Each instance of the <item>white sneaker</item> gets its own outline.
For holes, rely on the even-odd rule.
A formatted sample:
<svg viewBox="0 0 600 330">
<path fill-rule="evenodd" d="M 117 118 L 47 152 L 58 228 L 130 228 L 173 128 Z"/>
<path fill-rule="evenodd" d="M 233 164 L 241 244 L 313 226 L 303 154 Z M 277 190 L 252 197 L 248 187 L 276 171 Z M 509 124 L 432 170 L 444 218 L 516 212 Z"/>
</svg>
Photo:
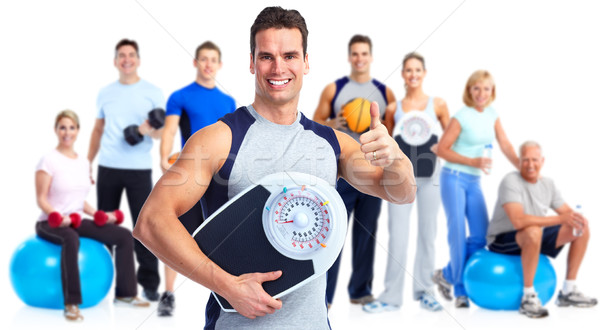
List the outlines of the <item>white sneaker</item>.
<svg viewBox="0 0 600 330">
<path fill-rule="evenodd" d="M 548 310 L 543 307 L 539 298 L 536 293 L 529 293 L 523 295 L 521 302 L 520 308 L 519 309 L 519 313 L 523 314 L 531 318 L 540 318 L 548 316 Z"/>
<path fill-rule="evenodd" d="M 370 313 L 377 313 L 393 311 L 399 310 L 400 306 L 396 305 L 390 304 L 385 303 L 378 300 L 373 301 L 373 302 L 363 305 L 363 311 Z"/>
<path fill-rule="evenodd" d="M 559 307 L 565 307 L 569 306 L 580 307 L 594 307 L 597 303 L 597 299 L 585 296 L 579 291 L 574 287 L 572 291 L 568 294 L 564 295 L 561 289 L 557 298 L 556 303 Z"/>
</svg>

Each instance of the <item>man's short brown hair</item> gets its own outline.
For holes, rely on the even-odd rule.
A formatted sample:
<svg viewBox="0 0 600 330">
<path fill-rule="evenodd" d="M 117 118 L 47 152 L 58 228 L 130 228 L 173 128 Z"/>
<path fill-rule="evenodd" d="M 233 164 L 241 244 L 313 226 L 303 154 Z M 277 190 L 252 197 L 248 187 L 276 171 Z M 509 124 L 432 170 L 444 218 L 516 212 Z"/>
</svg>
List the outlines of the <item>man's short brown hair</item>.
<svg viewBox="0 0 600 330">
<path fill-rule="evenodd" d="M 118 51 L 121 47 L 126 46 L 128 45 L 133 47 L 135 50 L 138 57 L 139 57 L 139 48 L 137 42 L 133 40 L 127 39 L 126 38 L 121 40 L 117 43 L 117 44 L 115 48 L 115 58 L 117 57 Z"/>
<path fill-rule="evenodd" d="M 356 43 L 367 43 L 369 46 L 369 52 L 372 53 L 372 44 L 371 40 L 368 36 L 362 35 L 354 35 L 350 40 L 348 46 L 348 54 L 352 53 L 351 52 L 351 46 Z"/>
<path fill-rule="evenodd" d="M 255 53 L 256 43 L 255 37 L 258 32 L 272 28 L 280 29 L 285 28 L 290 29 L 297 28 L 301 32 L 303 48 L 303 57 L 305 57 L 307 50 L 307 41 L 308 31 L 305 20 L 298 11 L 292 9 L 288 10 L 277 6 L 278 7 L 267 7 L 261 11 L 255 20 L 251 28 L 250 44 L 251 54 L 254 58 Z"/>
<path fill-rule="evenodd" d="M 200 45 L 196 48 L 195 55 L 195 59 L 197 60 L 199 56 L 200 51 L 204 49 L 213 50 L 217 51 L 218 53 L 219 62 L 221 62 L 221 52 L 219 47 L 214 43 L 210 41 L 206 41 Z"/>
</svg>

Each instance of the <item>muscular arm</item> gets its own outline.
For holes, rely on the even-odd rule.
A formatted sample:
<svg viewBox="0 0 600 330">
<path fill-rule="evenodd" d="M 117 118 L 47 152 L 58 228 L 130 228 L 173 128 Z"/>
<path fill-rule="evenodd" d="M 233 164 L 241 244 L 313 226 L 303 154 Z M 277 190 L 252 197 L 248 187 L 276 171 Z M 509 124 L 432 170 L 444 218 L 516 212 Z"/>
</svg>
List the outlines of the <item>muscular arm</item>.
<svg viewBox="0 0 600 330">
<path fill-rule="evenodd" d="M 519 160 L 517 155 L 504 130 L 502 126 L 499 117 L 495 123 L 495 134 L 498 142 L 503 153 L 516 169 L 519 169 Z"/>
<path fill-rule="evenodd" d="M 160 160 L 161 168 L 164 174 L 170 166 L 168 163 L 168 159 L 173 147 L 174 140 L 177 130 L 179 124 L 180 116 L 176 115 L 170 115 L 166 117 L 165 124 L 163 129 L 161 141 L 160 146 Z"/>
<path fill-rule="evenodd" d="M 186 212 L 203 196 L 213 176 L 224 163 L 228 155 L 232 137 L 229 127 L 222 122 L 218 122 L 199 131 L 188 140 L 179 159 L 169 169 L 156 184 L 140 213 L 132 235 L 140 241 L 162 261 L 171 268 L 224 297 L 242 315 L 251 318 L 273 312 L 281 307 L 281 302 L 269 296 L 262 288 L 262 281 L 273 280 L 280 276 L 282 272 L 245 274 L 240 276 L 234 276 L 226 272 L 208 258 L 199 248 L 195 241 L 185 229 L 177 217 Z"/>
<path fill-rule="evenodd" d="M 88 155 L 87 157 L 91 165 L 99 150 L 100 146 L 100 142 L 104 129 L 105 123 L 105 119 L 96 119 L 95 123 L 90 140 L 90 145 L 88 151 Z"/>
<path fill-rule="evenodd" d="M 390 202 L 399 204 L 412 202 L 415 198 L 416 188 L 412 165 L 408 159 L 399 148 L 398 145 L 388 133 L 386 128 L 379 120 L 379 106 L 374 102 L 371 107 L 371 130 L 360 136 L 361 145 L 344 133 L 336 131 L 341 150 L 340 161 L 340 175 L 361 192 L 382 198 Z M 373 151 L 376 151 L 377 161 L 373 157 Z"/>
<path fill-rule="evenodd" d="M 333 110 L 331 106 L 332 101 L 336 91 L 336 87 L 335 83 L 330 83 L 332 84 L 327 85 L 323 91 L 320 98 L 319 103 L 315 111 L 313 116 L 313 120 L 318 123 L 331 127 L 335 129 L 339 129 L 340 123 L 338 123 L 338 120 L 330 120 L 330 116 Z"/>
<path fill-rule="evenodd" d="M 51 175 L 44 171 L 38 170 L 35 176 L 36 198 L 37 204 L 44 213 L 49 214 L 55 211 L 53 206 L 49 203 L 47 199 L 48 193 L 52 179 Z"/>
</svg>

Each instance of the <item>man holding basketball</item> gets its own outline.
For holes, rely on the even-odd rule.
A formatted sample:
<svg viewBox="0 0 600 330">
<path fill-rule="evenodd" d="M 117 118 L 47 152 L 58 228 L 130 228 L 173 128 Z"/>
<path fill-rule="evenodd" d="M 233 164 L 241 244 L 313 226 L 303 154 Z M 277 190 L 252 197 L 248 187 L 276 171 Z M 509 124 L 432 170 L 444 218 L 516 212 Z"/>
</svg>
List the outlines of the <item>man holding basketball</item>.
<svg viewBox="0 0 600 330">
<path fill-rule="evenodd" d="M 179 125 L 181 136 L 181 144 L 182 148 L 190 137 L 197 131 L 206 126 L 213 124 L 224 115 L 235 110 L 235 102 L 232 97 L 222 92 L 216 85 L 216 75 L 222 66 L 220 48 L 209 40 L 197 47 L 193 64 L 196 69 L 196 80 L 187 86 L 174 92 L 169 98 L 167 103 L 165 124 L 160 145 L 161 167 L 164 174 L 170 166 L 168 158 L 172 150 L 175 135 Z M 160 298 L 158 309 L 158 316 L 171 316 L 175 307 L 174 288 L 176 272 L 165 265 L 165 291 Z M 202 223 L 204 218 L 200 200 L 193 208 L 179 218 L 190 234 Z"/>
<path fill-rule="evenodd" d="M 190 157 L 180 157 L 159 181 L 142 209 L 134 235 L 171 267 L 226 299 L 239 313 L 223 313 L 212 295 L 207 305 L 205 328 L 294 328 L 329 329 L 326 306 L 323 300 L 326 283 L 325 276 L 321 276 L 279 299 L 274 299 L 263 290 L 262 282 L 275 280 L 283 274 L 276 269 L 268 273 L 254 273 L 235 276 L 226 272 L 208 258 L 177 219 L 204 196 L 207 203 L 207 214 L 213 212 L 238 193 L 268 174 L 283 171 L 303 172 L 322 178 L 333 186 L 338 176 L 342 176 L 362 191 L 396 203 L 409 203 L 415 197 L 415 181 L 411 164 L 379 120 L 379 107 L 374 103 L 371 109 L 371 131 L 361 136 L 361 145 L 347 135 L 316 123 L 306 118 L 297 108 L 304 75 L 309 73 L 308 56 L 306 52 L 308 31 L 303 17 L 296 10 L 285 10 L 279 7 L 267 7 L 259 14 L 251 29 L 250 72 L 255 75 L 255 98 L 253 103 L 221 118 L 219 122 L 201 129 L 188 140 L 182 152 Z"/>
<path fill-rule="evenodd" d="M 359 98 L 378 103 L 382 108 L 380 120 L 383 120 L 383 113 L 396 109 L 396 99 L 390 88 L 370 76 L 370 65 L 373 61 L 371 40 L 368 36 L 356 35 L 351 38 L 348 48 L 348 60 L 351 66 L 350 76 L 341 78 L 326 86 L 322 94 L 313 119 L 315 121 L 346 133 L 359 142 L 361 131 L 351 131 L 363 125 L 353 122 L 348 126 L 347 117 L 354 121 L 365 117 L 356 113 L 363 110 L 361 104 L 367 103 Z M 381 207 L 381 199 L 363 193 L 344 180 L 339 180 L 337 189 L 345 203 L 348 214 L 348 220 L 354 210 L 352 237 L 352 272 L 348 288 L 351 303 L 364 305 L 375 300 L 372 294 L 372 283 L 374 276 L 373 267 L 375 252 L 375 237 L 377 229 L 377 223 Z M 328 307 L 332 302 L 336 287 L 341 258 L 342 254 L 328 272 L 327 287 L 327 299 Z"/>
</svg>

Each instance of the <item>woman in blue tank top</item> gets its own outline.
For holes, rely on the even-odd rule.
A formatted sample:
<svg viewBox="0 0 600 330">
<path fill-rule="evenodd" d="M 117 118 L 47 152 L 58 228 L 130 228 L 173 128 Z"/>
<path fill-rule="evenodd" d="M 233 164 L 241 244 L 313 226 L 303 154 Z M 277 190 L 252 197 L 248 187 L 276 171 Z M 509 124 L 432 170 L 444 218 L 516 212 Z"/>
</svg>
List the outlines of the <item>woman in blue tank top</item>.
<svg viewBox="0 0 600 330">
<path fill-rule="evenodd" d="M 413 298 L 420 301 L 423 308 L 433 311 L 441 310 L 441 306 L 431 293 L 434 285 L 431 276 L 434 269 L 435 254 L 434 247 L 436 232 L 437 216 L 441 202 L 439 184 L 438 159 L 432 150 L 436 150 L 439 137 L 450 121 L 446 102 L 442 99 L 427 96 L 423 90 L 423 81 L 426 75 L 425 62 L 423 57 L 416 53 L 410 53 L 404 56 L 402 74 L 405 84 L 406 93 L 397 110 L 386 112 L 385 123 L 394 138 L 412 163 L 417 186 L 417 202 L 403 205 L 388 203 L 389 215 L 388 227 L 389 231 L 388 256 L 384 286 L 384 291 L 374 302 L 363 306 L 363 310 L 370 313 L 398 310 L 403 302 L 403 293 L 404 279 L 407 272 L 407 257 L 410 216 L 414 203 L 418 207 L 418 234 L 414 270 L 412 274 L 413 282 Z M 404 136 L 409 129 L 402 129 L 403 126 L 411 126 L 410 121 L 423 120 L 432 134 L 426 134 L 417 144 Z"/>
<path fill-rule="evenodd" d="M 482 171 L 488 175 L 491 167 L 491 158 L 484 156 L 484 148 L 492 143 L 495 137 L 503 153 L 514 166 L 518 168 L 518 158 L 502 127 L 496 111 L 489 105 L 495 100 L 495 84 L 489 72 L 480 70 L 473 73 L 468 80 L 463 95 L 463 100 L 466 106 L 459 110 L 452 119 L 438 146 L 438 155 L 447 161 L 441 173 L 441 197 L 447 218 L 448 240 L 450 251 L 450 261 L 447 266 L 434 272 L 433 279 L 442 295 L 449 300 L 453 299 L 450 293 L 453 285 L 456 299 L 455 307 L 469 307 L 469 301 L 462 280 L 464 265 L 472 253 L 485 246 L 488 221 L 488 215 L 484 198 L 480 184 L 480 178 Z M 469 236 L 466 238 L 466 222 L 469 227 Z"/>
</svg>

